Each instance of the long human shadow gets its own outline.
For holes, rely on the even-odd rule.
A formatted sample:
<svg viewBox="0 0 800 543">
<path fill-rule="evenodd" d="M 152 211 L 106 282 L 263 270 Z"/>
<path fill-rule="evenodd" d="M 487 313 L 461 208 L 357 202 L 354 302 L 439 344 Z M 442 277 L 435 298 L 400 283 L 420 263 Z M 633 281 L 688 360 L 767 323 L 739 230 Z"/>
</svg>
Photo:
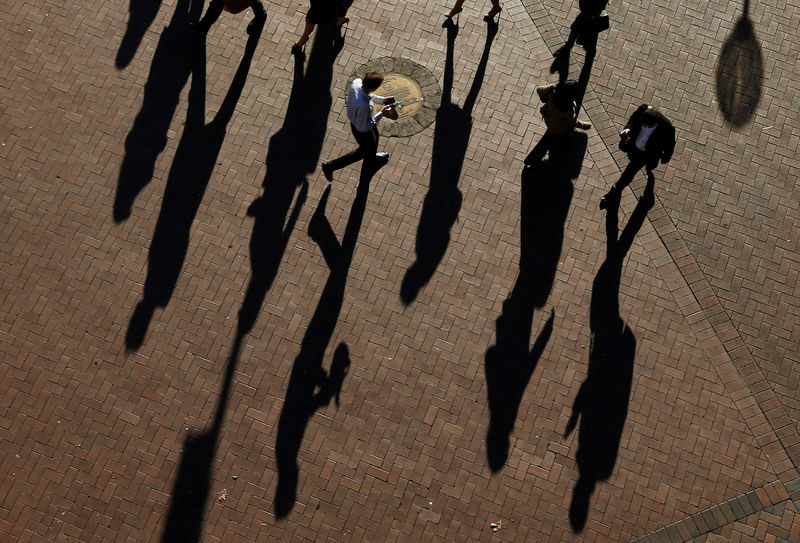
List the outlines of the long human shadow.
<svg viewBox="0 0 800 543">
<path fill-rule="evenodd" d="M 574 190 L 573 182 L 579 176 L 588 141 L 586 134 L 573 132 L 558 142 L 551 150 L 549 159 L 545 160 L 535 169 L 526 169 L 522 176 L 520 234 L 521 247 L 518 277 L 510 295 L 503 304 L 503 310 L 496 322 L 496 344 L 487 350 L 485 358 L 485 370 L 490 418 L 486 441 L 488 462 L 492 471 L 497 472 L 504 466 L 509 454 L 511 434 L 514 428 L 520 403 L 533 373 L 553 331 L 554 311 L 550 315 L 531 349 L 529 345 L 535 309 L 542 309 L 551 293 L 563 244 L 565 224 Z"/>
<path fill-rule="evenodd" d="M 450 240 L 450 230 L 457 219 L 463 198 L 458 186 L 472 127 L 472 112 L 481 87 L 488 62 L 491 45 L 498 31 L 498 23 L 492 22 L 487 25 L 487 34 L 484 49 L 463 108 L 451 102 L 454 71 L 454 45 L 458 30 L 457 25 L 448 25 L 447 30 L 447 48 L 441 104 L 437 110 L 432 152 L 429 188 L 424 200 L 415 243 L 416 260 L 407 271 L 401 285 L 401 299 L 406 306 L 412 303 L 422 288 L 428 283 L 445 254 Z"/>
<path fill-rule="evenodd" d="M 128 218 L 135 198 L 152 179 L 157 158 L 166 146 L 168 131 L 179 102 L 181 92 L 187 82 L 192 71 L 192 62 L 201 46 L 186 25 L 187 17 L 196 16 L 192 12 L 202 9 L 202 2 L 192 2 L 188 0 L 178 0 L 175 10 L 170 21 L 161 34 L 152 59 L 150 71 L 144 89 L 142 106 L 125 141 L 125 152 L 120 169 L 113 208 L 113 220 L 118 223 Z"/>
<path fill-rule="evenodd" d="M 349 351 L 343 342 L 336 348 L 329 372 L 323 369 L 323 359 L 341 312 L 347 278 L 365 211 L 370 181 L 376 170 L 372 168 L 363 164 L 359 184 L 342 240 L 340 244 L 325 215 L 325 211 L 331 188 L 329 184 L 309 224 L 309 234 L 318 245 L 329 268 L 329 275 L 314 313 L 310 321 L 291 371 L 285 399 L 278 423 L 276 442 L 276 456 L 278 472 L 278 481 L 275 494 L 274 509 L 277 518 L 285 518 L 294 506 L 297 491 L 299 470 L 297 458 L 308 422 L 318 408 L 328 404 L 334 396 L 338 407 L 338 395 L 350 365 Z"/>
<path fill-rule="evenodd" d="M 238 100 L 241 95 L 262 28 L 258 26 L 248 39 L 243 56 L 220 108 L 212 121 L 206 124 L 205 90 L 205 76 L 206 62 L 204 41 L 198 38 L 194 42 L 192 80 L 189 92 L 186 123 L 168 176 L 162 203 L 148 255 L 148 265 L 144 288 L 143 299 L 137 304 L 128 327 L 125 340 L 126 348 L 134 350 L 141 346 L 156 307 L 165 307 L 170 300 L 176 284 L 188 249 L 191 226 L 201 203 Z"/>
<path fill-rule="evenodd" d="M 139 46 L 144 35 L 154 20 L 157 15 L 161 5 L 161 0 L 130 0 L 128 24 L 116 56 L 115 63 L 116 68 L 121 69 L 126 67 L 130 62 L 134 56 Z M 198 9 L 202 9 L 201 3 Z"/>
<path fill-rule="evenodd" d="M 598 35 L 594 34 L 588 38 L 588 42 L 585 52 L 584 61 L 580 71 L 577 83 L 574 87 L 573 92 L 574 99 L 576 103 L 576 115 L 580 112 L 583 100 L 590 78 L 593 65 L 596 55 L 596 46 Z M 561 83 L 566 82 L 569 78 L 570 57 L 571 47 L 564 50 L 563 54 L 558 58 L 554 60 L 551 68 L 551 72 L 557 72 Z M 572 39 L 572 34 L 568 40 Z"/>
<path fill-rule="evenodd" d="M 745 0 L 743 13 L 723 45 L 716 71 L 716 91 L 720 109 L 726 122 L 737 127 L 741 127 L 751 120 L 760 102 L 763 83 L 763 61 L 760 44 L 755 34 L 752 23 L 749 18 L 749 0 Z"/>
<path fill-rule="evenodd" d="M 631 389 L 636 343 L 636 339 L 631 329 L 621 318 L 619 308 L 619 291 L 624 259 L 654 202 L 653 189 L 654 178 L 650 174 L 647 186 L 628 222 L 618 238 L 618 205 L 610 206 L 606 215 L 607 255 L 593 283 L 590 311 L 590 326 L 592 337 L 587 376 L 574 401 L 572 412 L 564 433 L 565 438 L 572 432 L 580 419 L 576 458 L 579 474 L 569 512 L 569 518 L 572 529 L 577 532 L 582 531 L 587 519 L 590 498 L 598 482 L 609 479 L 615 465 L 624 424 L 626 420 Z"/>
<path fill-rule="evenodd" d="M 174 161 L 165 196 L 152 244 L 144 300 L 138 305 L 129 329 L 132 343 L 140 342 L 147 324 L 137 321 L 139 312 L 151 311 L 149 304 L 163 302 L 174 286 L 188 245 L 190 227 L 199 205 L 225 135 L 226 128 L 241 94 L 260 35 L 261 27 L 248 38 L 243 57 L 219 111 L 211 123 L 205 125 L 205 58 L 204 47 L 200 46 L 190 89 L 188 122 Z M 211 466 L 218 443 L 243 334 L 237 332 L 231 356 L 226 368 L 216 410 L 209 426 L 200 433 L 191 433 L 185 440 L 162 539 L 163 543 L 190 543 L 199 541 L 211 482 Z"/>
<path fill-rule="evenodd" d="M 239 327 L 243 334 L 252 330 L 266 295 L 273 283 L 301 208 L 305 201 L 308 187 L 307 175 L 315 171 L 321 152 L 332 100 L 330 89 L 333 75 L 333 64 L 344 43 L 338 29 L 331 25 L 319 25 L 305 71 L 302 57 L 295 56 L 293 82 L 283 125 L 270 139 L 266 161 L 267 170 L 263 183 L 263 194 L 249 206 L 248 215 L 255 218 L 249 247 L 250 251 L 251 277 L 239 315 Z"/>
<path fill-rule="evenodd" d="M 252 328 L 265 296 L 277 272 L 277 268 L 306 196 L 308 184 L 303 176 L 285 177 L 289 161 L 295 148 L 303 145 L 307 138 L 314 140 L 313 132 L 320 129 L 324 132 L 324 122 L 319 126 L 292 126 L 293 121 L 302 121 L 303 95 L 329 92 L 330 76 L 326 77 L 325 58 L 332 60 L 339 51 L 329 48 L 322 40 L 316 54 L 312 51 L 307 80 L 308 88 L 304 89 L 302 58 L 296 61 L 292 95 L 283 129 L 272 138 L 268 155 L 268 173 L 265 183 L 265 200 L 284 195 L 285 208 L 272 207 L 261 210 L 279 213 L 275 218 L 280 223 L 278 232 L 262 231 L 257 239 L 255 233 L 251 245 L 253 266 L 250 284 L 239 314 L 235 339 L 226 367 L 218 402 L 212 421 L 203 432 L 190 434 L 185 441 L 162 543 L 178 543 L 198 541 L 201 533 L 203 518 L 210 488 L 210 473 L 229 399 L 232 382 L 245 338 Z M 349 363 L 349 357 L 346 345 L 342 344 L 336 351 L 330 374 L 321 393 L 329 398 L 335 397 L 338 406 L 338 393 Z M 300 170 L 312 172 L 319 155 L 315 158 L 310 153 L 310 163 L 300 163 Z M 286 215 L 298 186 L 300 189 L 296 203 L 287 221 Z M 320 120 L 322 113 L 313 109 L 307 114 L 313 119 Z M 311 77 L 312 68 L 318 62 L 321 70 Z M 271 233 L 276 234 L 274 239 L 263 239 Z"/>
</svg>

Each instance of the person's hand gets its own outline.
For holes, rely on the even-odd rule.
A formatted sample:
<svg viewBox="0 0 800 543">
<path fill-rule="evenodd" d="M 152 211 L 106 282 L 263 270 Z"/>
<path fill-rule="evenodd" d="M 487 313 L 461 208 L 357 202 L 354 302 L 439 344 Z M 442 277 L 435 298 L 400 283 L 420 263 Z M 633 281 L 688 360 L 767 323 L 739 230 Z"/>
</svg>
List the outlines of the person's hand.
<svg viewBox="0 0 800 543">
<path fill-rule="evenodd" d="M 397 120 L 398 114 L 393 103 L 382 107 L 381 111 L 386 118 L 393 120 Z"/>
<path fill-rule="evenodd" d="M 630 129 L 626 128 L 620 132 L 620 136 L 623 136 L 629 133 L 630 133 Z"/>
<path fill-rule="evenodd" d="M 384 105 L 391 105 L 395 103 L 396 101 L 394 97 L 392 96 L 388 96 L 390 97 L 384 97 Z"/>
</svg>

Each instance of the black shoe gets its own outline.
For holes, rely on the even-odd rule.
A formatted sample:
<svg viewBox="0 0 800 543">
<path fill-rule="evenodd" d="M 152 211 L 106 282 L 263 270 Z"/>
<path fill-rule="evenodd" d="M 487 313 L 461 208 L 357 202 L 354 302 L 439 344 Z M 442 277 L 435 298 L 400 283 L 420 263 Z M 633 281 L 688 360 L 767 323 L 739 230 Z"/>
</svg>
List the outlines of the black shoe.
<svg viewBox="0 0 800 543">
<path fill-rule="evenodd" d="M 329 163 L 326 162 L 322 164 L 321 168 L 323 173 L 325 177 L 328 182 L 332 182 L 333 180 L 333 175 L 332 177 L 333 171 Z"/>
</svg>

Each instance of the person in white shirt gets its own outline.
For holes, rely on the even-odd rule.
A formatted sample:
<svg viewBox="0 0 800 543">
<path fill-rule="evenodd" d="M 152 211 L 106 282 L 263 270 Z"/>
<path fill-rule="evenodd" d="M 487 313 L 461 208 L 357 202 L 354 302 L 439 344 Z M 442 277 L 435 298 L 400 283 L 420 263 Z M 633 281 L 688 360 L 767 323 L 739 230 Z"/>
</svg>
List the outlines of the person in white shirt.
<svg viewBox="0 0 800 543">
<path fill-rule="evenodd" d="M 379 137 L 377 123 L 386 115 L 390 115 L 394 109 L 395 97 L 385 97 L 373 94 L 383 83 L 383 73 L 372 71 L 366 74 L 363 79 L 357 78 L 351 83 L 347 106 L 347 114 L 351 124 L 351 130 L 359 148 L 337 158 L 322 164 L 322 170 L 324 175 L 330 183 L 333 179 L 333 172 L 363 159 L 368 167 L 380 167 L 388 161 L 389 153 L 377 152 Z M 384 105 L 376 114 L 373 109 L 373 103 Z"/>
<path fill-rule="evenodd" d="M 622 189 L 631 183 L 634 176 L 641 168 L 645 167 L 649 182 L 653 177 L 652 171 L 659 163 L 666 164 L 671 160 L 675 145 L 675 129 L 669 120 L 660 112 L 648 104 L 642 104 L 632 115 L 625 127 L 620 133 L 620 149 L 627 153 L 630 162 L 620 178 L 600 200 L 600 208 L 604 209 L 609 206 L 618 204 Z"/>
</svg>

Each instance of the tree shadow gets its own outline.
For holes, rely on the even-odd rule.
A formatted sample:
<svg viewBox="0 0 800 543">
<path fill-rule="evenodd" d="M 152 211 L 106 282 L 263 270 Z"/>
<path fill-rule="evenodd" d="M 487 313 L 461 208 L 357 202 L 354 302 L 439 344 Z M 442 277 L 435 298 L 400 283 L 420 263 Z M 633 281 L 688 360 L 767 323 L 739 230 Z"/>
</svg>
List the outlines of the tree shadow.
<svg viewBox="0 0 800 543">
<path fill-rule="evenodd" d="M 646 188 L 622 233 L 618 239 L 618 205 L 610 206 L 606 215 L 607 255 L 593 283 L 590 312 L 590 325 L 592 336 L 589 365 L 586 379 L 581 386 L 573 405 L 572 412 L 564 433 L 565 438 L 572 432 L 580 419 L 580 427 L 576 457 L 579 473 L 569 512 L 569 518 L 572 529 L 577 532 L 582 531 L 587 519 L 590 498 L 598 481 L 607 480 L 613 471 L 627 414 L 632 381 L 636 339 L 629 326 L 622 320 L 619 310 L 619 290 L 624 259 L 654 202 L 653 187 L 654 179 L 651 173 Z"/>
<path fill-rule="evenodd" d="M 520 237 L 521 245 L 519 273 L 511 293 L 503 304 L 503 310 L 496 322 L 496 344 L 488 349 L 485 358 L 485 369 L 490 417 L 487 439 L 487 458 L 492 471 L 497 472 L 505 465 L 510 449 L 510 436 L 515 424 L 520 403 L 535 368 L 552 334 L 554 317 L 553 310 L 534 343 L 533 348 L 529 348 L 534 312 L 544 306 L 551 293 L 564 239 L 564 228 L 574 190 L 573 182 L 579 176 L 588 141 L 587 134 L 572 132 L 552 146 L 549 159 L 545 160 L 535 169 L 526 169 L 522 176 Z"/>
<path fill-rule="evenodd" d="M 202 3 L 179 0 L 170 21 L 161 34 L 154 53 L 150 71 L 144 90 L 142 106 L 125 141 L 125 153 L 120 170 L 113 208 L 113 220 L 118 223 L 128 218 L 134 200 L 152 179 L 157 158 L 166 146 L 168 131 L 179 102 L 181 92 L 191 74 L 193 60 L 202 46 L 186 25 L 187 17 L 187 7 L 191 5 L 189 11 L 202 9 Z M 159 0 L 131 0 L 145 3 Z M 130 24 L 134 24 L 133 4 Z M 124 39 L 119 54 L 127 45 Z M 120 60 L 118 55 L 118 68 Z"/>
<path fill-rule="evenodd" d="M 334 396 L 338 407 L 338 395 L 350 365 L 349 353 L 346 345 L 342 343 L 336 348 L 329 372 L 323 369 L 323 359 L 341 312 L 347 279 L 366 206 L 370 181 L 376 170 L 363 164 L 359 184 L 342 240 L 341 245 L 324 214 L 331 188 L 329 184 L 309 224 L 309 234 L 319 246 L 330 272 L 313 316 L 310 321 L 291 372 L 284 402 L 278 423 L 276 442 L 276 456 L 278 472 L 278 481 L 275 494 L 274 511 L 277 518 L 285 518 L 294 506 L 297 491 L 299 470 L 297 460 L 303 437 L 310 419 L 318 408 L 327 405 Z"/>
<path fill-rule="evenodd" d="M 144 35 L 155 19 L 161 6 L 161 0 L 130 0 L 128 24 L 116 56 L 115 65 L 117 69 L 125 68 L 133 58 L 139 46 Z M 202 10 L 202 3 L 198 8 Z"/>
<path fill-rule="evenodd" d="M 743 13 L 723 45 L 716 71 L 716 90 L 720 109 L 726 122 L 736 127 L 741 127 L 751 120 L 760 102 L 763 82 L 763 61 L 760 44 L 754 32 L 752 23 L 749 19 L 749 0 L 745 0 Z"/>
<path fill-rule="evenodd" d="M 237 102 L 242 92 L 261 31 L 260 26 L 248 39 L 243 56 L 220 108 L 212 121 L 206 125 L 205 89 L 205 74 L 206 64 L 205 45 L 202 40 L 194 40 L 195 48 L 192 54 L 192 81 L 189 92 L 186 124 L 168 176 L 161 208 L 148 254 L 148 267 L 145 281 L 143 298 L 134 310 L 125 338 L 126 348 L 134 350 L 141 346 L 155 308 L 167 306 L 175 287 L 188 249 L 191 228 L 213 170 Z"/>
<path fill-rule="evenodd" d="M 330 89 L 333 75 L 333 63 L 345 44 L 338 29 L 332 25 L 319 25 L 305 72 L 302 56 L 295 56 L 294 79 L 283 125 L 270 139 L 266 161 L 267 170 L 263 183 L 263 194 L 250 205 L 247 214 L 255 219 L 250 244 L 251 277 L 239 315 L 239 327 L 245 335 L 252 330 L 266 295 L 276 276 L 290 237 L 307 194 L 308 184 L 306 176 L 315 171 L 320 156 L 332 101 Z M 287 220 L 296 193 L 296 202 Z"/>
<path fill-rule="evenodd" d="M 441 104 L 437 111 L 432 152 L 429 188 L 424 200 L 416 237 L 415 248 L 417 259 L 407 271 L 401 285 L 401 299 L 406 306 L 412 303 L 422 288 L 428 283 L 445 254 L 450 240 L 450 231 L 458 216 L 462 201 L 462 196 L 458 184 L 472 128 L 472 112 L 481 87 L 488 62 L 491 45 L 498 31 L 498 23 L 490 22 L 487 26 L 486 42 L 470 89 L 462 108 L 451 102 L 454 73 L 454 43 L 459 29 L 455 24 L 447 26 L 447 48 Z"/>
</svg>

